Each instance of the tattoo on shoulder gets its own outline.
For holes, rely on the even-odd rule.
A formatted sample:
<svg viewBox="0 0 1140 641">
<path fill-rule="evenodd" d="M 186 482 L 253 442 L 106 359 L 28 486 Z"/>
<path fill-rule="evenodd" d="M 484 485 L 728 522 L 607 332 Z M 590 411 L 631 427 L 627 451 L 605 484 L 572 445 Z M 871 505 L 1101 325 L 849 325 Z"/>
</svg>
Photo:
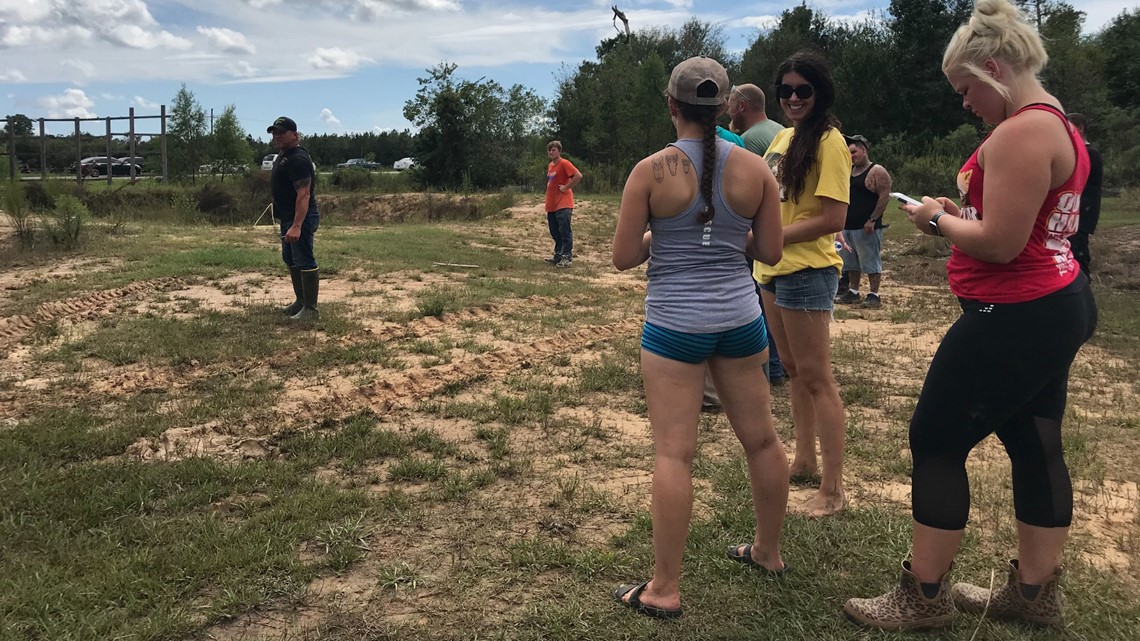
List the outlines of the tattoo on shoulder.
<svg viewBox="0 0 1140 641">
<path fill-rule="evenodd" d="M 658 183 L 662 183 L 664 179 L 664 162 L 661 157 L 653 158 L 652 167 L 655 181 Z"/>
<path fill-rule="evenodd" d="M 692 167 L 692 163 L 690 159 L 686 158 L 682 160 L 682 167 L 685 174 L 689 174 Z"/>
<path fill-rule="evenodd" d="M 311 183 L 311 178 L 307 177 L 293 181 L 293 185 L 294 189 L 298 190 L 298 191 L 309 187 Z"/>
<path fill-rule="evenodd" d="M 669 172 L 671 176 L 676 176 L 678 161 L 678 157 L 675 153 L 666 157 L 666 161 L 668 166 Z"/>
</svg>

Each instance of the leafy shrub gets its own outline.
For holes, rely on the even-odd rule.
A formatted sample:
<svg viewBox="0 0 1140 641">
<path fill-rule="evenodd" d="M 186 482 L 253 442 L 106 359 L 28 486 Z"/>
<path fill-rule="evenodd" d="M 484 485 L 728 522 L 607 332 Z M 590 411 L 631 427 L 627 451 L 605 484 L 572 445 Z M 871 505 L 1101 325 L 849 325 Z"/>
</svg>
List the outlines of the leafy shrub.
<svg viewBox="0 0 1140 641">
<path fill-rule="evenodd" d="M 4 209 L 11 221 L 21 249 L 29 249 L 34 245 L 35 221 L 29 210 L 24 187 L 20 181 L 7 181 L 3 191 L 3 199 Z"/>
<path fill-rule="evenodd" d="M 965 159 L 956 159 L 945 156 L 919 156 L 904 161 L 901 167 L 887 169 L 893 173 L 894 190 L 903 192 L 915 198 L 923 196 L 946 196 L 954 198 L 958 196 L 956 184 L 957 173 Z"/>
<path fill-rule="evenodd" d="M 24 189 L 26 196 L 28 206 L 35 211 L 50 211 L 54 210 L 56 203 L 55 195 L 49 187 L 49 181 L 27 181 L 24 185 Z"/>
<path fill-rule="evenodd" d="M 332 185 L 341 189 L 349 191 L 361 191 L 369 189 L 373 186 L 372 176 L 367 170 L 352 168 L 348 169 L 341 169 L 334 172 L 330 181 Z"/>
<path fill-rule="evenodd" d="M 69 250 L 77 248 L 82 244 L 82 233 L 90 213 L 86 205 L 76 197 L 65 195 L 56 198 L 56 207 L 47 225 L 47 231 L 52 243 Z"/>
<path fill-rule="evenodd" d="M 212 223 L 231 223 L 236 221 L 239 216 L 237 203 L 232 193 L 220 184 L 211 182 L 203 185 L 197 196 L 197 209 L 204 214 Z"/>
</svg>

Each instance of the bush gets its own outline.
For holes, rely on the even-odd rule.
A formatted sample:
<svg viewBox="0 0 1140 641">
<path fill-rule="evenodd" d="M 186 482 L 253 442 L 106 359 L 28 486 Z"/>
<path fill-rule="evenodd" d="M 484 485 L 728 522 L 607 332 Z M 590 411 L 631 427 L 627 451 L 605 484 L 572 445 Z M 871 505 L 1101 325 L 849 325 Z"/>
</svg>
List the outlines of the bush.
<svg viewBox="0 0 1140 641">
<path fill-rule="evenodd" d="M 887 167 L 893 176 L 893 190 L 905 193 L 913 198 L 945 196 L 954 198 L 958 196 L 956 181 L 957 173 L 965 159 L 956 159 L 945 156 L 918 156 L 905 161 L 897 168 Z"/>
<path fill-rule="evenodd" d="M 54 210 L 56 203 L 56 198 L 49 186 L 48 181 L 28 181 L 24 184 L 24 188 L 28 205 L 32 210 L 45 212 Z"/>
<path fill-rule="evenodd" d="M 197 198 L 197 209 L 204 214 L 211 223 L 234 223 L 239 217 L 239 209 L 233 194 L 218 183 L 206 183 L 199 191 Z"/>
<path fill-rule="evenodd" d="M 35 221 L 28 207 L 24 187 L 20 181 L 6 181 L 3 193 L 3 199 L 4 209 L 11 221 L 21 249 L 29 249 L 34 245 Z"/>
<path fill-rule="evenodd" d="M 332 185 L 341 189 L 349 191 L 361 191 L 369 189 L 373 186 L 372 176 L 367 170 L 361 169 L 351 168 L 349 169 L 339 169 L 333 173 L 330 181 Z"/>
<path fill-rule="evenodd" d="M 56 207 L 46 229 L 53 244 L 69 250 L 77 248 L 82 244 L 81 239 L 87 217 L 90 215 L 87 206 L 76 197 L 64 195 L 57 198 Z"/>
</svg>

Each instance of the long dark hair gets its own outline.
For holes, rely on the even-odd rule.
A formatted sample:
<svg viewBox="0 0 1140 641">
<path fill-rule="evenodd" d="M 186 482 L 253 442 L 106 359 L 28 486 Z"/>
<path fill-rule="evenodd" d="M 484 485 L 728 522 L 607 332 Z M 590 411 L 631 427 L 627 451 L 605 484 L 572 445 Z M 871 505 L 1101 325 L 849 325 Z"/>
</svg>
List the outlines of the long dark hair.
<svg viewBox="0 0 1140 641">
<path fill-rule="evenodd" d="M 805 188 L 807 177 L 817 160 L 819 143 L 830 128 L 839 128 L 839 123 L 829 111 L 835 102 L 835 89 L 829 64 L 821 55 L 810 51 L 800 51 L 785 60 L 779 67 L 775 75 L 774 84 L 778 86 L 786 74 L 794 72 L 802 76 L 814 89 L 815 102 L 809 115 L 799 125 L 785 155 L 780 160 L 778 176 L 785 193 L 790 200 L 798 201 Z"/>
<path fill-rule="evenodd" d="M 703 164 L 699 187 L 700 192 L 706 203 L 706 207 L 697 219 L 700 224 L 705 224 L 711 221 L 716 213 L 713 203 L 713 183 L 716 166 L 716 119 L 721 109 L 722 105 L 694 105 L 678 101 L 674 99 L 683 118 L 689 122 L 698 123 L 702 126 L 703 134 L 702 138 Z M 719 91 L 715 83 L 707 81 L 698 86 L 697 93 L 699 97 L 715 97 Z"/>
</svg>

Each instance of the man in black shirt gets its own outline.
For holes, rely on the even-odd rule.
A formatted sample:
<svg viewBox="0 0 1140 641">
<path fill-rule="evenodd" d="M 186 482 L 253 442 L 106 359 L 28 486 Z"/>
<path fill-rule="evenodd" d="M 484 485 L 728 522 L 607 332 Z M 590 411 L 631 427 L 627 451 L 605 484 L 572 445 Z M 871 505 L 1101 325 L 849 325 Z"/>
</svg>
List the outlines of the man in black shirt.
<svg viewBox="0 0 1140 641">
<path fill-rule="evenodd" d="M 283 116 L 276 119 L 266 130 L 272 135 L 272 144 L 279 152 L 273 166 L 271 181 L 274 214 L 281 221 L 282 257 L 290 272 L 296 300 L 282 311 L 293 320 L 317 320 L 320 316 L 317 307 L 319 288 L 319 271 L 313 252 L 314 236 L 319 224 L 319 214 L 314 191 L 314 166 L 307 150 L 300 146 L 296 123 L 291 119 Z"/>
<path fill-rule="evenodd" d="M 879 291 L 882 267 L 881 258 L 882 233 L 885 226 L 882 221 L 892 186 L 892 178 L 885 168 L 870 161 L 868 155 L 869 140 L 861 135 L 845 136 L 852 158 L 852 169 L 849 206 L 844 229 L 841 255 L 844 273 L 848 278 L 848 288 L 846 292 L 841 292 L 837 299 L 839 303 L 852 304 L 862 302 L 863 307 L 875 309 L 881 306 Z M 859 286 L 861 273 L 867 273 L 869 290 L 865 300 L 860 297 Z"/>
<path fill-rule="evenodd" d="M 1081 113 L 1070 113 L 1065 115 L 1085 141 L 1090 161 L 1090 170 L 1086 185 L 1081 195 L 1078 231 L 1069 238 L 1072 253 L 1086 276 L 1091 276 L 1091 254 L 1089 246 L 1089 236 L 1094 233 L 1099 219 L 1102 190 L 1103 162 L 1100 153 L 1087 142 L 1086 130 L 1087 120 Z"/>
</svg>

